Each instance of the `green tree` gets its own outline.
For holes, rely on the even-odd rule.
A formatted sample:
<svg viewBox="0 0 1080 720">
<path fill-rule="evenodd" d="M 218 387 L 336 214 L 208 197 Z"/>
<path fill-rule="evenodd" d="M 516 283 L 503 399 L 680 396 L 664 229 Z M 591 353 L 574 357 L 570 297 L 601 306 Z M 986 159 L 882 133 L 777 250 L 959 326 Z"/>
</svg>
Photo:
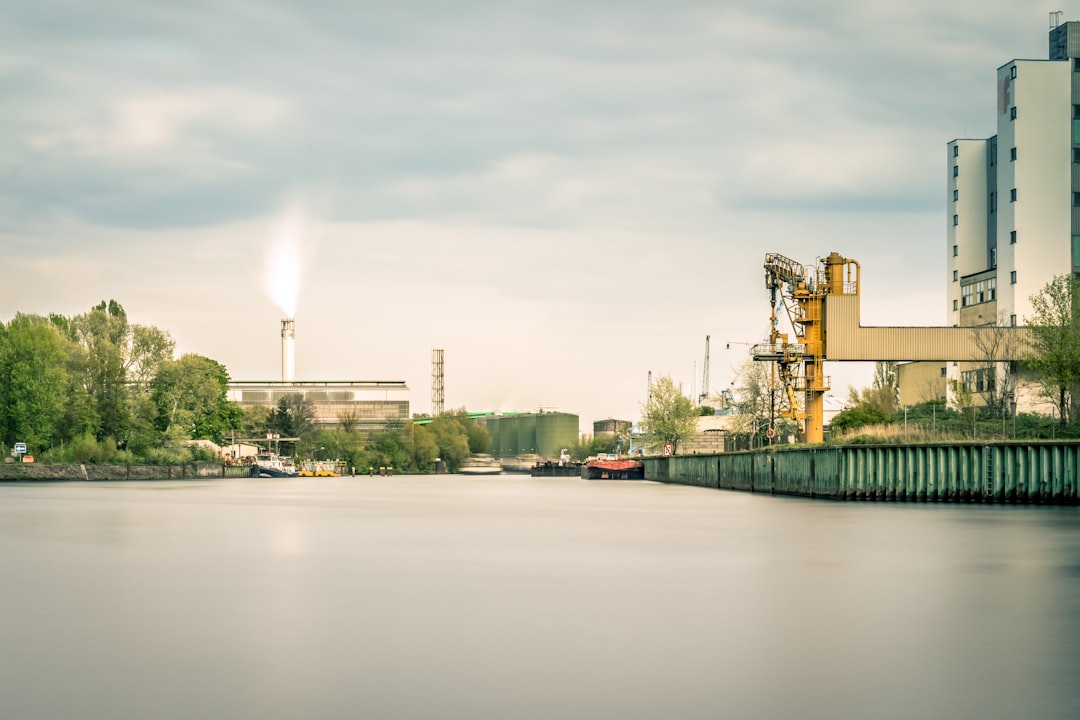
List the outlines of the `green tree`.
<svg viewBox="0 0 1080 720">
<path fill-rule="evenodd" d="M 94 408 L 97 422 L 94 434 L 98 440 L 108 437 L 126 440 L 131 421 L 127 395 L 124 349 L 128 338 L 129 327 L 126 313 L 117 301 L 111 300 L 107 303 L 103 301 L 85 314 L 74 318 L 70 326 L 73 333 L 73 339 L 85 349 L 83 375 L 84 386 Z"/>
<path fill-rule="evenodd" d="M 315 456 L 319 459 L 327 460 L 331 459 L 340 460 L 350 467 L 359 467 L 362 448 L 362 439 L 359 433 L 338 428 L 318 429 L 314 434 L 312 442 Z"/>
<path fill-rule="evenodd" d="M 228 431 L 239 422 L 241 414 L 238 407 L 227 401 L 228 374 L 224 366 L 213 360 L 196 354 L 186 354 L 176 360 L 168 360 L 161 363 L 150 385 L 151 401 L 157 412 L 157 426 L 164 436 L 174 442 L 189 439 L 209 439 L 222 444 Z"/>
<path fill-rule="evenodd" d="M 840 431 L 846 433 L 868 426 L 886 424 L 890 422 L 891 416 L 887 414 L 875 403 L 859 403 L 840 412 L 830 421 L 830 428 L 835 431 Z"/>
<path fill-rule="evenodd" d="M 661 447 L 667 444 L 672 445 L 673 453 L 677 453 L 679 442 L 696 432 L 696 423 L 697 411 L 690 399 L 683 396 L 669 375 L 658 377 L 650 389 L 649 398 L 642 408 L 644 417 L 642 424 L 647 444 L 653 447 Z"/>
<path fill-rule="evenodd" d="M 45 450 L 58 438 L 67 398 L 68 374 L 66 344 L 57 327 L 43 317 L 19 314 L 0 333 L 0 436 L 7 447 L 17 441 L 25 441 L 36 453 Z"/>
<path fill-rule="evenodd" d="M 443 414 L 427 425 L 434 437 L 439 450 L 440 456 L 446 465 L 448 472 L 457 472 L 463 461 L 470 455 L 469 435 L 461 419 L 451 414 Z"/>
<path fill-rule="evenodd" d="M 314 423 L 315 413 L 313 401 L 299 393 L 291 393 L 281 398 L 276 409 L 267 417 L 267 429 L 283 438 L 297 438 L 291 442 L 293 449 L 293 454 L 302 455 L 310 445 L 315 429 Z"/>
<path fill-rule="evenodd" d="M 270 418 L 274 411 L 268 407 L 259 405 L 255 405 L 243 409 L 239 424 L 241 437 L 248 438 L 261 438 L 271 427 Z"/>
<path fill-rule="evenodd" d="M 369 437 L 361 461 L 358 465 L 361 471 L 366 469 L 364 462 L 377 473 L 380 467 L 389 467 L 400 470 L 410 466 L 410 456 L 406 445 L 402 440 L 400 430 L 387 430 L 382 432 L 372 433 Z"/>
<path fill-rule="evenodd" d="M 577 461 L 583 461 L 590 457 L 594 457 L 601 453 L 616 453 L 618 437 L 613 434 L 605 434 L 598 437 L 593 435 L 582 434 L 574 445 L 568 448 L 571 458 Z"/>
<path fill-rule="evenodd" d="M 440 450 L 434 433 L 425 426 L 409 424 L 411 441 L 409 447 L 412 468 L 420 472 L 432 472 L 435 467 L 435 462 L 440 456 Z"/>
<path fill-rule="evenodd" d="M 1030 352 L 1025 357 L 1025 365 L 1034 370 L 1042 385 L 1044 394 L 1053 402 L 1057 410 L 1059 424 L 1064 425 L 1069 420 L 1070 392 L 1080 379 L 1080 282 L 1071 275 L 1062 275 L 1053 278 L 1038 294 L 1031 296 L 1032 315 L 1025 320 L 1029 331 Z"/>
</svg>

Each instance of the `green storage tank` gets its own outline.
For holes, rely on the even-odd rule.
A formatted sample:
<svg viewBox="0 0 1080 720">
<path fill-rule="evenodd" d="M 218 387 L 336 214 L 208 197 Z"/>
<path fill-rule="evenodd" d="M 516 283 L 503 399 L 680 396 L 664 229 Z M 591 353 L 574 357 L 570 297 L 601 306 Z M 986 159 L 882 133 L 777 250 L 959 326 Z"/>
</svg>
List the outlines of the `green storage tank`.
<svg viewBox="0 0 1080 720">
<path fill-rule="evenodd" d="M 500 448 L 499 457 L 512 457 L 516 454 L 517 438 L 517 416 L 504 416 L 499 418 L 500 428 Z"/>
<path fill-rule="evenodd" d="M 577 415 L 565 413 L 541 413 L 535 417 L 536 453 L 545 457 L 553 459 L 558 458 L 562 449 L 569 449 L 577 443 L 579 434 L 579 419 Z"/>
<path fill-rule="evenodd" d="M 514 455 L 532 454 L 537 453 L 536 446 L 536 415 L 521 415 L 516 418 L 518 430 L 516 448 Z"/>
<path fill-rule="evenodd" d="M 498 457 L 498 454 L 500 446 L 499 431 L 500 426 L 496 418 L 485 418 L 482 422 L 483 425 L 487 430 L 491 438 L 491 455 Z"/>
</svg>

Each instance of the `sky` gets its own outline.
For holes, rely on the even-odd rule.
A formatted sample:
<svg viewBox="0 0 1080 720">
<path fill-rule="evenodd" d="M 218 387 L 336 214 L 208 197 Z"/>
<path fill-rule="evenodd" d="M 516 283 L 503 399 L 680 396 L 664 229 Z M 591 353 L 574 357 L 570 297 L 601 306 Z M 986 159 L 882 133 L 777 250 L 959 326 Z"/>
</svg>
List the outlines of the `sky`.
<svg viewBox="0 0 1080 720">
<path fill-rule="evenodd" d="M 281 380 L 280 318 L 295 315 L 298 380 L 404 380 L 414 414 L 431 411 L 432 348 L 445 350 L 445 407 L 484 411 L 555 409 L 580 415 L 583 430 L 602 418 L 639 419 L 649 376 L 670 375 L 689 394 L 702 392 L 706 336 L 710 336 L 710 392 L 730 387 L 751 343 L 767 338 L 770 306 L 762 269 L 765 252 L 778 252 L 809 265 L 834 251 L 861 263 L 863 325 L 940 325 L 945 323 L 945 147 L 948 140 L 994 134 L 996 68 L 1015 58 L 1046 58 L 1050 11 L 1080 20 L 1080 2 L 807 0 L 406 2 L 258 0 L 0 2 L 0 322 L 22 313 L 77 315 L 106 298 L 120 301 L 132 321 L 168 330 L 181 353 L 201 354 L 223 363 L 234 380 Z M 826 363 L 833 387 L 825 407 L 841 405 L 849 388 L 869 385 L 871 365 Z"/>
</svg>

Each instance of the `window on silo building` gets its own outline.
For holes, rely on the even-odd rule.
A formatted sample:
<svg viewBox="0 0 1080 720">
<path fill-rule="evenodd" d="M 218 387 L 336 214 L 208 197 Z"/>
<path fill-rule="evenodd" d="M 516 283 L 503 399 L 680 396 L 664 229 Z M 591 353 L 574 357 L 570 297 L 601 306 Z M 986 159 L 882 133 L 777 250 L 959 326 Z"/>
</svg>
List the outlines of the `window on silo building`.
<svg viewBox="0 0 1080 720">
<path fill-rule="evenodd" d="M 1074 235 L 1072 238 L 1072 264 L 1074 268 L 1080 267 L 1080 236 Z"/>
</svg>

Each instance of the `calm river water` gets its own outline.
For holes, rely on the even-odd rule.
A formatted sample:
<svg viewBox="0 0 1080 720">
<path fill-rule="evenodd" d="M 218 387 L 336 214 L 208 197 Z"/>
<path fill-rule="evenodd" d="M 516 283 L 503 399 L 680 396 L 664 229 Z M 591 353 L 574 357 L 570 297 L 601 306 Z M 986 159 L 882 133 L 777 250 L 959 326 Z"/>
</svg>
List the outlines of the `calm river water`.
<svg viewBox="0 0 1080 720">
<path fill-rule="evenodd" d="M 569 479 L 367 476 L 357 478 L 0 486 L 0 705 L 3 717 L 119 719 L 261 718 L 543 719 L 892 718 L 1080 718 L 1080 513 L 1077 509 L 828 503 L 640 482 L 591 482 Z"/>
</svg>

